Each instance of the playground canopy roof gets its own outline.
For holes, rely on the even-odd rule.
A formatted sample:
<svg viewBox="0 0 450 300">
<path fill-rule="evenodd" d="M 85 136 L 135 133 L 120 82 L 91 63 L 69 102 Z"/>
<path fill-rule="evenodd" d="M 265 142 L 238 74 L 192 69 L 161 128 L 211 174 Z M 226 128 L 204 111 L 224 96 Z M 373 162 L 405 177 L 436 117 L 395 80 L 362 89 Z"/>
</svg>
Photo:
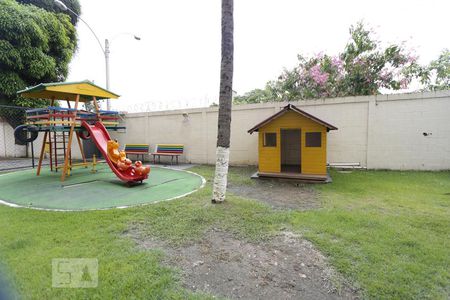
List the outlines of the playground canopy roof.
<svg viewBox="0 0 450 300">
<path fill-rule="evenodd" d="M 76 100 L 77 95 L 81 95 L 79 101 L 84 102 L 92 101 L 94 96 L 97 99 L 116 99 L 120 96 L 96 85 L 91 82 L 86 80 L 87 81 L 75 82 L 66 82 L 44 83 L 16 92 L 26 98 L 37 98 L 61 100 L 74 101 Z"/>
</svg>

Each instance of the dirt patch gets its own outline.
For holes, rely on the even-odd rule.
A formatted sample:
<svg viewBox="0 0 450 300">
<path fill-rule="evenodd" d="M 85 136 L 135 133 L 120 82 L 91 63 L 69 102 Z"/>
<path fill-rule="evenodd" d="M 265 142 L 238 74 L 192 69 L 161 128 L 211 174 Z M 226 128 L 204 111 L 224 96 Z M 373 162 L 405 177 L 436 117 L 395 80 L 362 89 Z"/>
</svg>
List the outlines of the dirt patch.
<svg viewBox="0 0 450 300">
<path fill-rule="evenodd" d="M 281 209 L 288 209 L 307 210 L 316 209 L 321 207 L 321 203 L 316 192 L 311 185 L 304 184 L 287 181 L 266 179 L 264 180 L 256 180 L 251 184 L 243 185 L 230 183 L 228 187 L 228 191 L 236 195 L 260 201 L 270 205 L 274 208 Z"/>
<path fill-rule="evenodd" d="M 208 293 L 215 296 L 237 299 L 358 299 L 358 293 L 344 282 L 341 277 L 328 265 L 325 257 L 313 247 L 311 243 L 290 232 L 285 232 L 269 241 L 262 243 L 252 243 L 236 239 L 230 233 L 216 230 L 207 232 L 202 240 L 192 244 L 179 247 L 171 247 L 165 243 L 155 239 L 141 239 L 133 236 L 139 246 L 145 249 L 160 249 L 166 253 L 165 263 L 169 265 L 180 269 L 185 287 L 190 290 Z"/>
</svg>

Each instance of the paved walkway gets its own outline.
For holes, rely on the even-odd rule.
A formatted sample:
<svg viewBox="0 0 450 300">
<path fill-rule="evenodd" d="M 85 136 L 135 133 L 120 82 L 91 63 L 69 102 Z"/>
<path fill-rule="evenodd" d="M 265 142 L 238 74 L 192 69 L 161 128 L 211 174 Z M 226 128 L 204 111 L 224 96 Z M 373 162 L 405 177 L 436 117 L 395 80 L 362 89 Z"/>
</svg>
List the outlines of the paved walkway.
<svg viewBox="0 0 450 300">
<path fill-rule="evenodd" d="M 33 164 L 32 163 L 32 159 L 30 158 L 0 158 L 0 171 L 3 170 L 10 170 L 27 168 L 31 168 Z M 45 159 L 43 163 L 44 165 L 48 165 L 50 160 L 46 159 Z M 38 162 L 38 158 L 35 158 L 35 166 L 37 166 Z"/>
</svg>

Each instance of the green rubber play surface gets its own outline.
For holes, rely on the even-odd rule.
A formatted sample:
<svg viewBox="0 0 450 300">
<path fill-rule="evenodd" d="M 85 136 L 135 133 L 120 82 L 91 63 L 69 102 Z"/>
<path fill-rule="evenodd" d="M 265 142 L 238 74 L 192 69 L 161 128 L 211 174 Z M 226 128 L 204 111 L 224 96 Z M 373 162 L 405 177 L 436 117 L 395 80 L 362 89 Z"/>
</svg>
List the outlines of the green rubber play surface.
<svg viewBox="0 0 450 300">
<path fill-rule="evenodd" d="M 60 182 L 61 173 L 52 172 L 46 167 L 42 169 L 40 176 L 36 176 L 36 170 L 19 171 L 0 175 L 0 200 L 22 206 L 49 209 L 75 210 L 98 209 L 138 205 L 171 199 L 197 190 L 202 184 L 202 177 L 193 173 L 163 168 L 153 167 L 147 180 L 142 183 L 129 187 L 123 182 L 116 178 L 107 165 L 97 165 L 97 173 L 91 173 L 91 168 L 76 168 L 64 183 Z"/>
</svg>

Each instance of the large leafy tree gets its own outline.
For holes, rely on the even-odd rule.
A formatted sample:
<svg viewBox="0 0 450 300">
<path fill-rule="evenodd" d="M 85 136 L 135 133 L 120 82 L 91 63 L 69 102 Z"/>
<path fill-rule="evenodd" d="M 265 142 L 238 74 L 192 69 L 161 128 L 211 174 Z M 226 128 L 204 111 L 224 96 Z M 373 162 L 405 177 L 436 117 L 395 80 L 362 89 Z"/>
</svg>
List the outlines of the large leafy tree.
<svg viewBox="0 0 450 300">
<path fill-rule="evenodd" d="M 277 80 L 268 82 L 265 89 L 256 89 L 241 96 L 235 97 L 235 103 L 254 103 L 274 101 L 286 101 L 300 99 L 364 95 L 371 95 L 380 93 L 385 90 L 398 90 L 408 88 L 413 79 L 418 78 L 422 83 L 427 85 L 427 89 L 436 89 L 448 87 L 449 77 L 449 53 L 444 51 L 440 58 L 427 67 L 420 66 L 415 55 L 401 44 L 392 44 L 383 48 L 380 43 L 373 38 L 370 30 L 366 29 L 364 23 L 360 22 L 350 28 L 350 39 L 342 53 L 335 56 L 320 53 L 313 57 L 298 56 L 298 64 L 294 69 L 284 71 Z"/>
<path fill-rule="evenodd" d="M 44 9 L 47 11 L 57 13 L 62 13 L 67 14 L 70 18 L 73 25 L 77 24 L 78 20 L 77 16 L 73 14 L 69 11 L 67 10 L 65 11 L 61 9 L 61 8 L 57 6 L 54 0 L 18 0 L 16 1 L 22 4 L 30 4 Z M 78 0 L 63 0 L 64 4 L 78 15 L 82 14 L 81 13 L 81 9 Z"/>
<path fill-rule="evenodd" d="M 233 71 L 234 53 L 234 32 L 233 9 L 233 0 L 222 0 L 222 13 L 221 30 L 222 34 L 221 49 L 221 59 L 220 82 L 219 103 L 218 126 L 218 131 L 216 153 L 216 165 L 213 189 L 212 203 L 222 203 L 225 199 L 229 160 L 230 135 L 232 96 Z"/>
<path fill-rule="evenodd" d="M 0 104 L 24 106 L 28 107 L 45 105 L 46 101 L 29 101 L 17 96 L 16 92 L 21 89 L 44 82 L 64 81 L 68 74 L 68 66 L 76 49 L 77 39 L 73 20 L 66 14 L 57 12 L 57 8 L 50 5 L 50 1 L 38 0 L 19 1 L 27 4 L 21 4 L 13 0 L 1 0 L 0 5 Z M 12 126 L 16 125 L 12 117 L 3 113 L 3 117 L 7 119 Z M 79 11 L 79 3 L 74 0 L 68 2 Z"/>
</svg>

